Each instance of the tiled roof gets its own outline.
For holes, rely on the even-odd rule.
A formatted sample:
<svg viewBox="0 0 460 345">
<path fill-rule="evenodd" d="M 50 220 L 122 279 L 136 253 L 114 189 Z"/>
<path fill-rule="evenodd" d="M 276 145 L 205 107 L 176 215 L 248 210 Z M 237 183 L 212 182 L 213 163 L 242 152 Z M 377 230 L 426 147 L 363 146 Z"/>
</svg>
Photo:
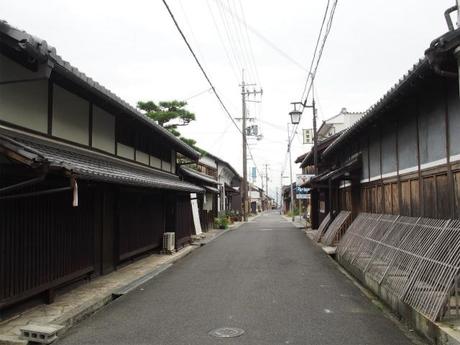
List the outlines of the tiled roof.
<svg viewBox="0 0 460 345">
<path fill-rule="evenodd" d="M 341 131 L 319 141 L 317 145 L 318 145 L 318 158 L 322 157 L 321 156 L 321 152 L 322 154 L 323 150 L 326 150 L 329 145 L 343 133 L 343 131 Z M 312 147 L 310 151 L 306 153 L 305 157 L 303 159 L 300 166 L 302 168 L 310 164 L 313 164 L 314 152 L 314 147 Z"/>
<path fill-rule="evenodd" d="M 425 58 L 419 60 L 391 89 L 372 106 L 370 107 L 358 121 L 348 128 L 333 142 L 329 146 L 321 155 L 325 157 L 333 152 L 352 135 L 357 132 L 357 130 L 368 124 L 370 120 L 374 118 L 381 110 L 385 108 L 392 99 L 402 91 L 402 89 L 408 86 L 420 79 L 421 75 L 427 72 L 430 68 L 429 61 Z"/>
<path fill-rule="evenodd" d="M 28 33 L 20 30 L 10 25 L 5 21 L 0 20 L 0 38 L 9 38 L 4 40 L 7 44 L 12 45 L 15 50 L 23 51 L 33 55 L 39 62 L 43 63 L 48 61 L 52 66 L 54 71 L 81 84 L 86 88 L 99 95 L 109 100 L 132 116 L 138 119 L 155 131 L 161 135 L 173 145 L 175 146 L 178 151 L 195 159 L 199 157 L 200 154 L 190 146 L 159 125 L 115 94 L 89 77 L 58 55 L 54 47 L 48 46 L 47 42 Z"/>
<path fill-rule="evenodd" d="M 201 181 L 208 184 L 217 185 L 218 181 L 212 178 L 212 177 L 199 172 L 191 168 L 183 166 L 179 167 L 179 171 L 185 175 Z"/>
<path fill-rule="evenodd" d="M 22 156 L 21 152 L 27 153 L 29 160 L 34 153 L 36 156 L 34 160 L 42 164 L 46 164 L 53 168 L 61 168 L 73 174 L 79 179 L 101 181 L 120 184 L 188 192 L 203 192 L 202 188 L 187 182 L 181 180 L 175 175 L 140 166 L 133 164 L 123 162 L 117 159 L 76 148 L 64 146 L 62 144 L 47 142 L 41 140 L 20 135 L 4 134 L 0 133 L 0 147 L 8 147 L 9 150 L 13 149 Z"/>
<path fill-rule="evenodd" d="M 305 156 L 309 153 L 308 152 L 305 153 L 297 157 L 294 163 L 300 163 L 304 160 Z"/>
<path fill-rule="evenodd" d="M 236 176 L 241 179 L 241 178 L 237 171 L 231 165 L 231 164 L 226 161 L 225 161 L 218 157 L 208 152 L 207 152 L 202 156 L 204 157 L 208 156 L 208 157 L 212 158 L 220 163 L 227 166 L 230 171 Z"/>
</svg>

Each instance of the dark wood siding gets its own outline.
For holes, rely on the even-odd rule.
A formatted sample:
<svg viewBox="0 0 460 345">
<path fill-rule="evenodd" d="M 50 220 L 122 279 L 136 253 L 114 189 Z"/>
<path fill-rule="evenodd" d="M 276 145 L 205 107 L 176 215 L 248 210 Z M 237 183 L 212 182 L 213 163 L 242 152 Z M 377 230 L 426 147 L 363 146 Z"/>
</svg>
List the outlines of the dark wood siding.
<svg viewBox="0 0 460 345">
<path fill-rule="evenodd" d="M 118 236 L 119 260 L 123 260 L 160 246 L 162 242 L 162 236 L 164 232 L 164 212 L 161 194 L 134 189 L 123 189 L 120 190 L 118 197 Z"/>
<path fill-rule="evenodd" d="M 84 183 L 79 183 L 79 207 L 72 207 L 72 192 L 68 191 L 57 193 L 17 199 L 0 201 L 0 309 L 17 301 L 37 294 L 94 271 L 94 191 Z M 52 188 L 68 183 L 68 179 L 64 181 L 48 182 L 40 188 Z"/>
<path fill-rule="evenodd" d="M 180 248 L 190 241 L 194 229 L 192 211 L 190 197 L 188 194 L 177 194 L 176 199 L 175 230 L 176 248 Z"/>
</svg>

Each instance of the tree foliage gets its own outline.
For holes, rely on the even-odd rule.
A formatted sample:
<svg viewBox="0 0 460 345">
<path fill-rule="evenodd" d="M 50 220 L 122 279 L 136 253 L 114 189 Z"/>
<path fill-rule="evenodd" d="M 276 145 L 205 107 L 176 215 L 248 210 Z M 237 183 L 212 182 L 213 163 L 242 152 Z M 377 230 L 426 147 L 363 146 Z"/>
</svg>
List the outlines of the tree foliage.
<svg viewBox="0 0 460 345">
<path fill-rule="evenodd" d="M 172 101 L 162 101 L 157 104 L 152 101 L 143 102 L 141 101 L 138 102 L 138 108 L 145 111 L 147 116 L 154 120 L 160 125 L 168 130 L 172 129 L 177 130 L 177 126 L 183 126 L 188 125 L 191 121 L 195 120 L 195 114 L 185 109 L 187 102 L 174 100 Z M 179 136 L 179 133 L 174 135 Z"/>
<path fill-rule="evenodd" d="M 177 128 L 180 126 L 185 126 L 196 119 L 195 114 L 185 109 L 187 102 L 183 101 L 173 100 L 171 101 L 161 101 L 157 104 L 152 101 L 139 101 L 137 105 L 139 109 L 143 110 L 147 116 L 169 131 L 184 142 L 194 148 L 203 154 L 204 151 L 196 146 L 196 140 L 182 137 Z"/>
</svg>

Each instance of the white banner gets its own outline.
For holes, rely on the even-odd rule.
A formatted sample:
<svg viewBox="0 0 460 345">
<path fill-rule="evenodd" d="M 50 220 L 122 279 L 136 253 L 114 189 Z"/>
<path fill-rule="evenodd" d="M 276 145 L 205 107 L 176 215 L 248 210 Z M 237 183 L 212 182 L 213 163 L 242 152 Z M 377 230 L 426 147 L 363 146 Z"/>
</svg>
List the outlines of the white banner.
<svg viewBox="0 0 460 345">
<path fill-rule="evenodd" d="M 196 235 L 200 235 L 202 232 L 201 224 L 200 221 L 198 205 L 197 198 L 197 194 L 195 193 L 191 193 L 190 196 L 191 200 L 192 212 L 194 225 L 195 229 L 195 233 Z"/>
</svg>

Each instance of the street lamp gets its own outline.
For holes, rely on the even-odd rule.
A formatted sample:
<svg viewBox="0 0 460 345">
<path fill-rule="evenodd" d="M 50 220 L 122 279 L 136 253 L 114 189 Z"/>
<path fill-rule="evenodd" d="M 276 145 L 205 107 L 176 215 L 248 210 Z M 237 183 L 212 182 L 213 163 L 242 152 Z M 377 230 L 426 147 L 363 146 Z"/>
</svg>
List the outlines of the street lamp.
<svg viewBox="0 0 460 345">
<path fill-rule="evenodd" d="M 294 108 L 289 114 L 291 118 L 291 123 L 294 125 L 298 125 L 300 122 L 301 117 L 302 113 L 303 112 L 298 109 L 297 110 L 297 105 L 302 105 L 302 103 L 298 102 L 293 102 Z"/>
<path fill-rule="evenodd" d="M 291 195 L 290 209 L 292 220 L 293 222 L 295 218 L 293 210 L 294 200 L 293 180 L 292 175 L 292 168 L 291 145 L 291 136 L 289 130 L 289 123 L 287 124 L 288 136 L 288 148 L 289 158 L 290 180 L 290 197 Z M 291 123 L 294 125 L 298 125 L 300 122 L 302 111 L 297 108 L 297 106 L 303 106 L 303 104 L 299 102 L 295 102 L 291 103 L 294 107 L 294 109 L 290 112 L 289 113 L 291 119 Z"/>
</svg>

